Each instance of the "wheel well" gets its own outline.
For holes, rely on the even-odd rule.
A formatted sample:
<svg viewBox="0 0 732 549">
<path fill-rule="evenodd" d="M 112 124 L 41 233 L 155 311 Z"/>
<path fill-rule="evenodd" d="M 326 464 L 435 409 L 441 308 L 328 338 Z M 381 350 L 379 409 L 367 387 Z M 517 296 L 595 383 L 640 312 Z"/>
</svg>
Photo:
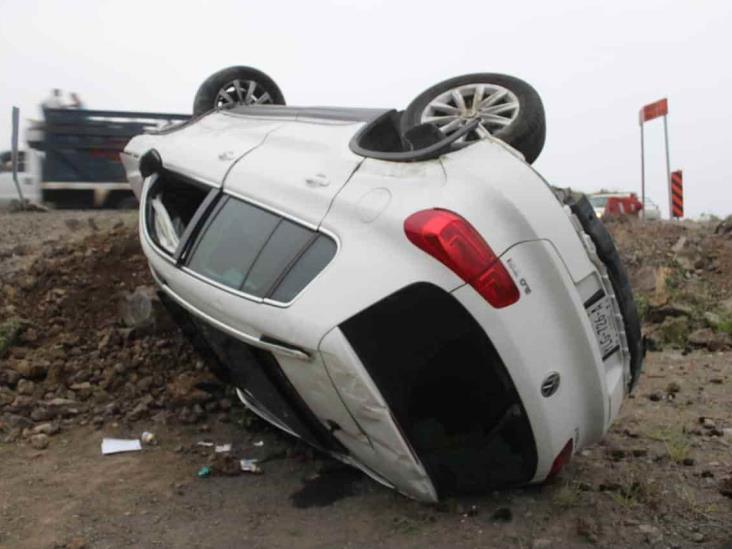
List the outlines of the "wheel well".
<svg viewBox="0 0 732 549">
<path fill-rule="evenodd" d="M 484 491 L 488 488 L 528 482 L 534 475 L 537 459 L 535 443 L 526 413 L 506 368 L 486 333 L 468 311 L 450 294 L 432 284 L 418 283 L 400 290 L 346 321 L 340 327 L 382 393 L 399 425 L 430 475 L 440 496 Z"/>
</svg>

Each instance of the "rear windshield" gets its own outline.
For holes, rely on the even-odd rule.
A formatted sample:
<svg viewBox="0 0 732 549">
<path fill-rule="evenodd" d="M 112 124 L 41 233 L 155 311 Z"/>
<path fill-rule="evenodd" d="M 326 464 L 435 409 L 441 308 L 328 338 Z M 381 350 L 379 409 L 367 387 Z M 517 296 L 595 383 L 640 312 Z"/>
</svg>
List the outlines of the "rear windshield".
<svg viewBox="0 0 732 549">
<path fill-rule="evenodd" d="M 335 254 L 337 247 L 334 241 L 328 236 L 293 222 L 278 215 L 238 199 L 227 197 L 216 211 L 194 245 L 188 265 L 195 272 L 220 284 L 256 297 L 267 298 L 280 302 L 289 302 L 328 264 Z"/>
</svg>

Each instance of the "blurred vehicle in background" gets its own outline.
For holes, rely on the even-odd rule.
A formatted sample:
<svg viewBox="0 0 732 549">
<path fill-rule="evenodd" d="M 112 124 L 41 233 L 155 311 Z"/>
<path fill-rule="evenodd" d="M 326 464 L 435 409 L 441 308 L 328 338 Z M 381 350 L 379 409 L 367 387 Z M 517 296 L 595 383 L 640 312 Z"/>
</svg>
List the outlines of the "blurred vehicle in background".
<svg viewBox="0 0 732 549">
<path fill-rule="evenodd" d="M 598 193 L 590 195 L 588 197 L 597 217 L 624 215 L 638 217 L 640 211 L 644 208 L 642 204 L 635 193 L 624 193 L 619 192 L 615 193 Z"/>
<path fill-rule="evenodd" d="M 18 179 L 24 199 L 62 208 L 135 208 L 137 202 L 127 182 L 124 169 L 118 156 L 130 138 L 151 129 L 159 129 L 172 123 L 188 120 L 189 116 L 177 114 L 106 111 L 63 108 L 43 108 L 44 120 L 33 122 L 26 130 L 27 147 L 19 152 Z M 2 151 L 0 155 L 0 207 L 19 199 L 12 175 L 11 151 Z"/>
<path fill-rule="evenodd" d="M 643 217 L 647 220 L 657 220 L 661 219 L 661 214 L 659 206 L 649 198 L 646 198 L 645 203 L 643 206 Z"/>
</svg>

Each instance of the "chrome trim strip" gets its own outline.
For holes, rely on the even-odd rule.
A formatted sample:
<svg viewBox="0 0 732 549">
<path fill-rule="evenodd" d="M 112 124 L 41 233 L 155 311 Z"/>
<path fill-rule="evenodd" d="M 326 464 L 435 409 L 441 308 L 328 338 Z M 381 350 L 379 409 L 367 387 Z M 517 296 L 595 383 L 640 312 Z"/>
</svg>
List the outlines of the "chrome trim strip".
<svg viewBox="0 0 732 549">
<path fill-rule="evenodd" d="M 201 281 L 233 295 L 247 299 L 256 303 L 263 303 L 264 299 L 230 287 L 220 283 L 203 275 L 200 274 L 186 266 L 182 266 L 181 269 L 184 273 L 188 274 Z"/>
<path fill-rule="evenodd" d="M 287 219 L 314 231 L 318 231 L 318 226 L 306 221 L 297 218 L 291 214 L 284 212 L 281 210 L 268 205 L 256 199 L 247 196 L 224 187 L 223 193 L 245 202 L 249 203 L 276 215 Z"/>
<path fill-rule="evenodd" d="M 306 353 L 302 351 L 265 342 L 258 337 L 240 331 L 214 318 L 187 302 L 176 293 L 153 272 L 153 276 L 158 285 L 173 299 L 181 306 L 190 312 L 221 330 L 245 343 L 276 353 L 285 355 L 302 360 L 309 361 L 311 357 Z"/>
</svg>

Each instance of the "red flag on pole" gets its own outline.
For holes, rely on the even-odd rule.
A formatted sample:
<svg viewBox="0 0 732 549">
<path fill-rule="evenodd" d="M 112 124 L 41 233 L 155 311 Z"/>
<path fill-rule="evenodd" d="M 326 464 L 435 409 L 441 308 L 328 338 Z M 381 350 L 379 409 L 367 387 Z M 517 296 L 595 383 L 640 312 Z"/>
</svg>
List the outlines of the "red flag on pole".
<svg viewBox="0 0 732 549">
<path fill-rule="evenodd" d="M 653 102 L 642 107 L 639 118 L 640 120 L 640 124 L 668 114 L 668 102 L 666 98 Z"/>
</svg>

